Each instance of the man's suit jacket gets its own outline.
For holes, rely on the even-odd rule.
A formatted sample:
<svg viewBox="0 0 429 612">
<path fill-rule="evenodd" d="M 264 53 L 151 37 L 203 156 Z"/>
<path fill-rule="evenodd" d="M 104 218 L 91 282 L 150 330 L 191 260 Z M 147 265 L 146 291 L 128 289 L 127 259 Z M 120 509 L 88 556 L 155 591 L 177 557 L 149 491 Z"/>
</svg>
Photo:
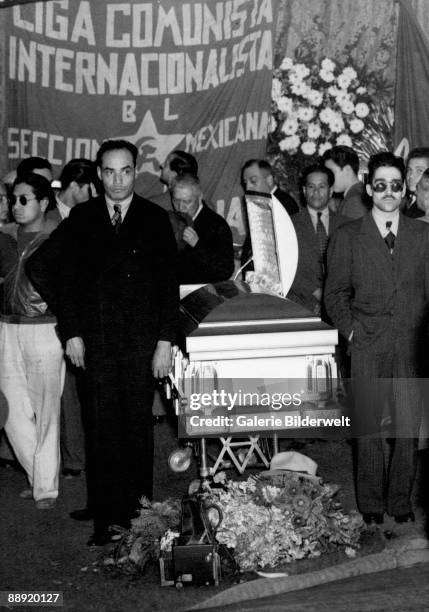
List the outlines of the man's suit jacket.
<svg viewBox="0 0 429 612">
<path fill-rule="evenodd" d="M 367 200 L 367 196 L 364 184 L 359 181 L 352 186 L 341 200 L 337 210 L 337 214 L 345 216 L 351 219 L 356 219 L 366 215 L 369 209 L 368 205 L 366 204 Z"/>
<path fill-rule="evenodd" d="M 280 202 L 288 213 L 289 215 L 293 215 L 299 211 L 299 207 L 294 198 L 288 193 L 277 187 L 273 193 L 273 194 Z"/>
<path fill-rule="evenodd" d="M 108 346 L 116 351 L 135 352 L 147 356 L 152 354 L 158 340 L 175 341 L 178 307 L 178 287 L 176 277 L 177 255 L 175 241 L 166 212 L 149 201 L 135 194 L 118 233 L 113 228 L 104 197 L 99 197 L 75 206 L 67 219 L 60 224 L 50 237 L 28 262 L 27 270 L 34 284 L 46 299 L 53 299 L 62 340 L 80 336 L 93 347 L 102 351 Z M 60 259 L 60 281 L 53 292 L 52 271 L 57 267 L 56 258 Z"/>
<path fill-rule="evenodd" d="M 325 289 L 325 307 L 334 324 L 345 338 L 349 340 L 352 330 L 352 371 L 354 353 L 360 353 L 362 368 L 365 363 L 376 363 L 376 359 L 368 359 L 379 351 L 381 343 L 397 354 L 403 376 L 415 374 L 419 358 L 419 345 L 426 337 L 426 321 L 429 298 L 429 227 L 425 224 L 406 217 L 400 214 L 398 230 L 392 257 L 379 231 L 370 212 L 365 217 L 346 224 L 337 230 L 328 247 L 328 271 Z"/>
<path fill-rule="evenodd" d="M 194 248 L 187 244 L 179 251 L 178 260 L 178 276 L 180 284 L 207 283 L 228 280 L 234 271 L 234 260 L 233 243 L 231 230 L 225 219 L 204 204 L 193 224 L 193 228 L 200 238 Z"/>
<path fill-rule="evenodd" d="M 297 271 L 288 298 L 302 304 L 312 311 L 319 303 L 312 293 L 317 289 L 323 288 L 324 282 L 324 277 L 317 237 L 310 215 L 307 208 L 303 208 L 300 212 L 291 217 L 297 237 L 299 254 Z M 330 237 L 340 225 L 345 223 L 350 220 L 329 210 L 329 221 L 328 236 Z"/>
</svg>

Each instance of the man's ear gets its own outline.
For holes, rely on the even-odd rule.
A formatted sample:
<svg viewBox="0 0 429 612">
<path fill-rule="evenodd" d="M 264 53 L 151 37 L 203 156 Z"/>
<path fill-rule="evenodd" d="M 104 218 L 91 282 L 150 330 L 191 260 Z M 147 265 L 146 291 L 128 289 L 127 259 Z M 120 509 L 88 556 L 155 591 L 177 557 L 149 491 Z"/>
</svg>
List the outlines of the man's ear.
<svg viewBox="0 0 429 612">
<path fill-rule="evenodd" d="M 372 186 L 370 184 L 366 184 L 366 191 L 369 196 L 372 197 L 373 193 Z"/>
<path fill-rule="evenodd" d="M 101 170 L 101 169 L 98 165 L 97 168 L 97 175 L 101 182 L 102 179 Z"/>
<path fill-rule="evenodd" d="M 40 207 L 43 213 L 45 212 L 49 204 L 49 199 L 47 198 L 42 198 L 39 202 Z"/>
<path fill-rule="evenodd" d="M 274 179 L 272 174 L 268 174 L 266 178 L 267 183 L 271 189 L 272 188 L 274 187 Z"/>
</svg>

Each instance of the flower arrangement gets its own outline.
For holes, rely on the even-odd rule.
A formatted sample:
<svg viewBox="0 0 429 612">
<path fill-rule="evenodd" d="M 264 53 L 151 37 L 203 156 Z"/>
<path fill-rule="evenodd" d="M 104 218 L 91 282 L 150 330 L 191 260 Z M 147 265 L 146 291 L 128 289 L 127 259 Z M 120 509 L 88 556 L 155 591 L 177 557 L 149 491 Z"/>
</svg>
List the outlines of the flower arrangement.
<svg viewBox="0 0 429 612">
<path fill-rule="evenodd" d="M 333 499 L 339 487 L 305 479 L 288 471 L 283 474 L 266 477 L 250 477 L 245 481 L 228 481 L 224 489 L 213 489 L 210 493 L 211 499 L 221 507 L 223 519 L 216 533 L 218 542 L 233 550 L 236 562 L 242 572 L 268 566 L 274 567 L 278 564 L 308 557 L 316 557 L 333 548 L 343 548 L 348 555 L 354 556 L 364 526 L 361 515 L 355 511 L 345 515 L 340 504 Z"/>
<path fill-rule="evenodd" d="M 274 69 L 272 87 L 272 114 L 270 131 L 275 133 L 279 149 L 292 155 L 299 152 L 307 156 L 322 155 L 328 149 L 335 145 L 343 145 L 352 146 L 365 127 L 365 120 L 370 111 L 370 98 L 366 87 L 361 84 L 357 71 L 350 65 L 342 67 L 327 57 L 319 65 L 313 64 L 309 67 L 303 62 L 295 62 L 286 56 L 278 69 Z"/>
</svg>

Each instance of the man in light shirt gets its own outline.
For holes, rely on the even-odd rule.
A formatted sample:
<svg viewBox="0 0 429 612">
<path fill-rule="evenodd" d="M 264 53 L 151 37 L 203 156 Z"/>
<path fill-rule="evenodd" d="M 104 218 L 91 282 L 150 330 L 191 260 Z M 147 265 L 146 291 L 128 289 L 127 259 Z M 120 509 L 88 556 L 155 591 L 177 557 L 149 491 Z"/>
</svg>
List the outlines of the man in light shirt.
<svg viewBox="0 0 429 612">
<path fill-rule="evenodd" d="M 370 213 L 339 228 L 329 245 L 327 266 L 328 272 L 325 290 L 325 307 L 334 324 L 349 342 L 354 403 L 352 418 L 356 440 L 356 480 L 357 502 L 367 524 L 382 524 L 385 511 L 399 523 L 414 522 L 411 497 L 416 467 L 418 434 L 422 399 L 417 377 L 422 375 L 423 361 L 420 356 L 427 340 L 426 317 L 429 300 L 429 227 L 398 212 L 405 192 L 405 172 L 403 160 L 390 153 L 379 153 L 370 158 L 367 192 L 374 204 Z"/>
<path fill-rule="evenodd" d="M 59 223 L 63 220 L 68 217 L 71 210 L 76 204 L 87 201 L 96 194 L 95 184 L 96 180 L 95 164 L 86 158 L 76 158 L 68 162 L 64 167 L 59 178 L 61 187 L 56 194 L 56 208 L 47 213 L 47 218 L 52 221 Z"/>
<path fill-rule="evenodd" d="M 322 315 L 322 300 L 326 271 L 326 251 L 329 238 L 338 226 L 348 221 L 346 217 L 338 215 L 329 209 L 328 203 L 333 191 L 334 179 L 333 172 L 324 166 L 315 164 L 305 169 L 302 177 L 303 195 L 307 205 L 291 217 L 297 235 L 299 254 L 297 271 L 288 298 L 303 305 L 315 314 Z"/>
</svg>

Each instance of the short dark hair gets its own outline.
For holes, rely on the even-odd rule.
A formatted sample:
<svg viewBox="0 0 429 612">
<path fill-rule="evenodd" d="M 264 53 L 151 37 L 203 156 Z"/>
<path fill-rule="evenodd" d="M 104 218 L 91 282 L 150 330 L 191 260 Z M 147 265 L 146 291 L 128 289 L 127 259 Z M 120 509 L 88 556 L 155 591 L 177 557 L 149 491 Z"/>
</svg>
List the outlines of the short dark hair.
<svg viewBox="0 0 429 612">
<path fill-rule="evenodd" d="M 411 159 L 418 158 L 426 158 L 429 162 L 429 147 L 421 147 L 419 148 L 415 148 L 410 151 L 407 158 L 407 165 L 408 165 Z"/>
<path fill-rule="evenodd" d="M 122 139 L 110 139 L 104 141 L 101 145 L 97 153 L 96 158 L 96 166 L 101 168 L 102 164 L 102 159 L 104 154 L 111 151 L 125 149 L 129 151 L 133 159 L 133 163 L 134 167 L 136 166 L 138 151 L 137 147 L 129 141 Z"/>
<path fill-rule="evenodd" d="M 359 164 L 360 166 L 359 158 L 356 152 L 350 147 L 343 145 L 339 145 L 331 148 L 324 152 L 322 158 L 324 162 L 331 160 L 342 169 L 343 168 L 348 165 L 350 166 L 356 175 L 359 171 Z"/>
<path fill-rule="evenodd" d="M 396 156 L 391 152 L 384 151 L 373 155 L 369 158 L 368 167 L 368 183 L 371 184 L 374 176 L 375 171 L 379 168 L 384 167 L 392 167 L 396 168 L 400 171 L 402 180 L 406 179 L 405 178 L 405 165 L 403 159 L 400 157 Z"/>
<path fill-rule="evenodd" d="M 244 170 L 254 165 L 257 165 L 259 169 L 265 170 L 266 171 L 272 174 L 272 168 L 270 164 L 266 160 L 258 159 L 250 159 L 245 162 L 242 168 L 242 175 L 244 171 Z"/>
<path fill-rule="evenodd" d="M 96 181 L 96 175 L 94 163 L 88 159 L 82 158 L 77 158 L 69 161 L 63 168 L 59 180 L 61 183 L 61 189 L 65 191 L 72 182 L 75 182 L 79 185 L 83 185 L 93 183 Z"/>
<path fill-rule="evenodd" d="M 49 169 L 52 173 L 52 166 L 48 159 L 41 157 L 34 156 L 23 159 L 18 165 L 16 171 L 17 177 L 25 176 L 33 172 L 37 169 Z"/>
<path fill-rule="evenodd" d="M 17 176 L 13 184 L 13 189 L 19 184 L 25 184 L 31 187 L 34 195 L 39 201 L 44 198 L 48 198 L 49 202 L 47 209 L 48 210 L 55 208 L 55 196 L 49 180 L 47 180 L 44 176 L 31 172 L 27 173 L 29 174 Z"/>
<path fill-rule="evenodd" d="M 303 169 L 301 180 L 301 186 L 305 186 L 309 175 L 313 173 L 321 173 L 327 176 L 329 188 L 334 185 L 335 179 L 334 173 L 328 168 L 322 164 L 315 163 Z"/>
<path fill-rule="evenodd" d="M 170 160 L 169 162 L 170 170 L 174 172 L 178 175 L 187 174 L 198 176 L 198 165 L 197 161 L 193 155 L 184 151 L 178 150 L 174 150 L 170 155 Z"/>
</svg>

